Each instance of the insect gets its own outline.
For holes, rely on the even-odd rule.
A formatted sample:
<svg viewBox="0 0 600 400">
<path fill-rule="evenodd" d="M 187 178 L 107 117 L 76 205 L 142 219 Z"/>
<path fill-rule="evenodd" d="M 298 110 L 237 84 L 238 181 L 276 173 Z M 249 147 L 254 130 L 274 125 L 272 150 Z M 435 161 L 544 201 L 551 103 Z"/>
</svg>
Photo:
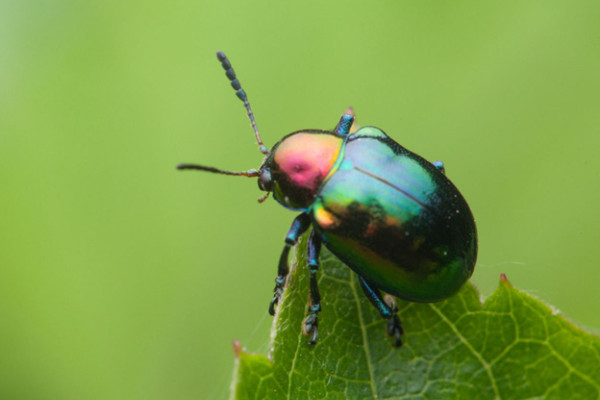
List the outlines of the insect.
<svg viewBox="0 0 600 400">
<path fill-rule="evenodd" d="M 287 134 L 269 150 L 262 142 L 249 101 L 237 78 L 229 60 L 222 51 L 216 54 L 237 96 L 244 104 L 260 150 L 265 155 L 260 168 L 234 172 L 196 164 L 181 164 L 177 168 L 181 170 L 193 169 L 221 174 L 258 178 L 258 187 L 267 193 L 258 200 L 262 203 L 271 192 L 276 201 L 286 208 L 298 212 L 285 239 L 285 244 L 279 261 L 274 294 L 269 306 L 270 315 L 274 315 L 276 306 L 282 295 L 289 269 L 288 256 L 290 249 L 312 225 L 308 242 L 309 300 L 308 314 L 303 323 L 304 334 L 310 336 L 309 345 L 317 342 L 321 299 L 318 287 L 319 254 L 322 244 L 356 273 L 365 295 L 387 322 L 387 332 L 393 339 L 393 346 L 401 347 L 403 331 L 393 296 L 383 296 L 381 291 L 412 302 L 434 302 L 442 300 L 457 292 L 473 273 L 477 252 L 477 234 L 473 216 L 464 198 L 446 176 L 443 164 L 438 161 L 431 163 L 401 146 L 378 127 L 363 127 L 353 132 L 354 114 L 350 108 L 344 113 L 333 130 L 306 129 Z"/>
</svg>

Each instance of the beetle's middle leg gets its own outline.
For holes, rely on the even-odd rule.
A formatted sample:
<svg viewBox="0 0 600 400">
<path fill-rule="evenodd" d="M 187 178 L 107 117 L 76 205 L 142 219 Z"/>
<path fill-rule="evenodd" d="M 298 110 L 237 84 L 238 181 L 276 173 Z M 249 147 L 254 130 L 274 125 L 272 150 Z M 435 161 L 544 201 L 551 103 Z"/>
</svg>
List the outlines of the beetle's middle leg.
<svg viewBox="0 0 600 400">
<path fill-rule="evenodd" d="M 308 244 L 308 264 L 310 276 L 309 286 L 310 290 L 309 314 L 304 321 L 303 330 L 306 335 L 310 335 L 312 332 L 312 336 L 308 343 L 312 345 L 316 343 L 318 334 L 318 314 L 321 310 L 320 300 L 320 295 L 317 282 L 317 274 L 319 267 L 319 255 L 321 247 L 321 238 L 316 234 L 314 228 L 311 232 Z"/>
<path fill-rule="evenodd" d="M 276 285 L 274 289 L 274 295 L 269 306 L 269 313 L 274 316 L 275 313 L 275 307 L 281 297 L 286 280 L 289 271 L 288 260 L 289 251 L 292 246 L 296 244 L 300 236 L 307 230 L 311 223 L 310 218 L 307 213 L 302 213 L 295 218 L 285 239 L 285 245 L 279 260 L 278 271 L 278 277 L 275 279 Z"/>
<path fill-rule="evenodd" d="M 382 317 L 387 320 L 387 334 L 395 338 L 394 346 L 399 348 L 402 344 L 402 340 L 401 338 L 403 331 L 400 320 L 397 314 L 397 307 L 394 300 L 391 296 L 383 298 L 379 289 L 374 284 L 369 282 L 359 275 L 359 280 L 362 288 L 366 296 L 379 312 Z"/>
</svg>

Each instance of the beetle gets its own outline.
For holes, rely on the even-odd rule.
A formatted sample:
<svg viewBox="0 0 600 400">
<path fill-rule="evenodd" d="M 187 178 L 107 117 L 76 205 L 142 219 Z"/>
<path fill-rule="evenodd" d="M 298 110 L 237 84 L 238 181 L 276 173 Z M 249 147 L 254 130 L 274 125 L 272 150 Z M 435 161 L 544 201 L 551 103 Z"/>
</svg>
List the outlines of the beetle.
<svg viewBox="0 0 600 400">
<path fill-rule="evenodd" d="M 463 196 L 446 176 L 443 163 L 438 161 L 431 163 L 397 143 L 381 129 L 369 126 L 353 130 L 354 113 L 350 107 L 343 115 L 333 130 L 304 129 L 286 135 L 269 150 L 262 142 L 249 101 L 226 55 L 219 50 L 217 56 L 237 96 L 244 104 L 260 150 L 265 156 L 259 168 L 236 172 L 195 164 L 181 164 L 176 167 L 181 170 L 195 169 L 214 173 L 258 178 L 258 187 L 267 193 L 258 200 L 263 203 L 271 192 L 275 200 L 286 208 L 299 213 L 285 238 L 285 245 L 280 257 L 273 297 L 269 306 L 269 314 L 274 315 L 288 275 L 288 253 L 303 233 L 312 227 L 308 241 L 309 297 L 308 314 L 303 323 L 303 332 L 310 337 L 309 344 L 316 344 L 318 336 L 318 314 L 321 310 L 321 300 L 317 282 L 320 249 L 322 244 L 356 273 L 365 295 L 387 322 L 387 334 L 393 337 L 393 346 L 401 347 L 403 331 L 393 296 L 383 296 L 381 291 L 411 302 L 437 302 L 455 294 L 473 273 L 477 255 L 477 233 L 473 216 Z"/>
</svg>

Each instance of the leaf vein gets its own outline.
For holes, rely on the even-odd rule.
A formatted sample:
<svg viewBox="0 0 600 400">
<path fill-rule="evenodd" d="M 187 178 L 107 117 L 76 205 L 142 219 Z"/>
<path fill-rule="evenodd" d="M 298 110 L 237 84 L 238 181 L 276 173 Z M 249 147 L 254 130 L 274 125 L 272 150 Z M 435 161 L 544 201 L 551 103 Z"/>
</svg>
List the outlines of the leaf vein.
<svg viewBox="0 0 600 400">
<path fill-rule="evenodd" d="M 366 362 L 370 379 L 370 386 L 372 394 L 374 399 L 377 399 L 377 394 L 376 389 L 374 385 L 375 380 L 373 372 L 373 369 L 370 351 L 368 346 L 367 335 L 365 326 L 364 322 L 363 313 L 359 297 L 356 291 L 355 275 L 352 273 L 351 278 L 352 284 L 350 285 L 352 290 L 353 295 L 357 305 L 357 310 L 359 321 L 359 325 L 361 329 L 362 334 L 364 353 L 365 351 Z"/>
<path fill-rule="evenodd" d="M 491 384 L 496 398 L 499 399 L 500 397 L 498 388 L 489 364 L 485 360 L 482 356 L 460 332 L 452 322 L 439 309 L 435 304 L 431 303 L 429 305 L 436 313 L 452 330 L 456 334 L 459 339 L 479 361 L 485 370 L 489 380 Z"/>
</svg>

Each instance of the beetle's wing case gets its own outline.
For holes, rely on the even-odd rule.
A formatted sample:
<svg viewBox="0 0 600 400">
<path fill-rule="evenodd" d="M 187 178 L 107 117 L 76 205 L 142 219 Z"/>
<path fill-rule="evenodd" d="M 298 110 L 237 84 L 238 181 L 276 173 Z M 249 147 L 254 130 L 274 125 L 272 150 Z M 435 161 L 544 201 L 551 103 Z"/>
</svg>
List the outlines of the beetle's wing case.
<svg viewBox="0 0 600 400">
<path fill-rule="evenodd" d="M 364 127 L 351 135 L 343 147 L 337 162 L 322 185 L 311 210 L 314 225 L 329 249 L 350 267 L 385 291 L 407 300 L 425 302 L 441 300 L 456 292 L 472 274 L 477 251 L 475 227 L 471 213 L 463 197 L 449 180 L 429 162 L 399 145 L 378 128 Z"/>
</svg>

